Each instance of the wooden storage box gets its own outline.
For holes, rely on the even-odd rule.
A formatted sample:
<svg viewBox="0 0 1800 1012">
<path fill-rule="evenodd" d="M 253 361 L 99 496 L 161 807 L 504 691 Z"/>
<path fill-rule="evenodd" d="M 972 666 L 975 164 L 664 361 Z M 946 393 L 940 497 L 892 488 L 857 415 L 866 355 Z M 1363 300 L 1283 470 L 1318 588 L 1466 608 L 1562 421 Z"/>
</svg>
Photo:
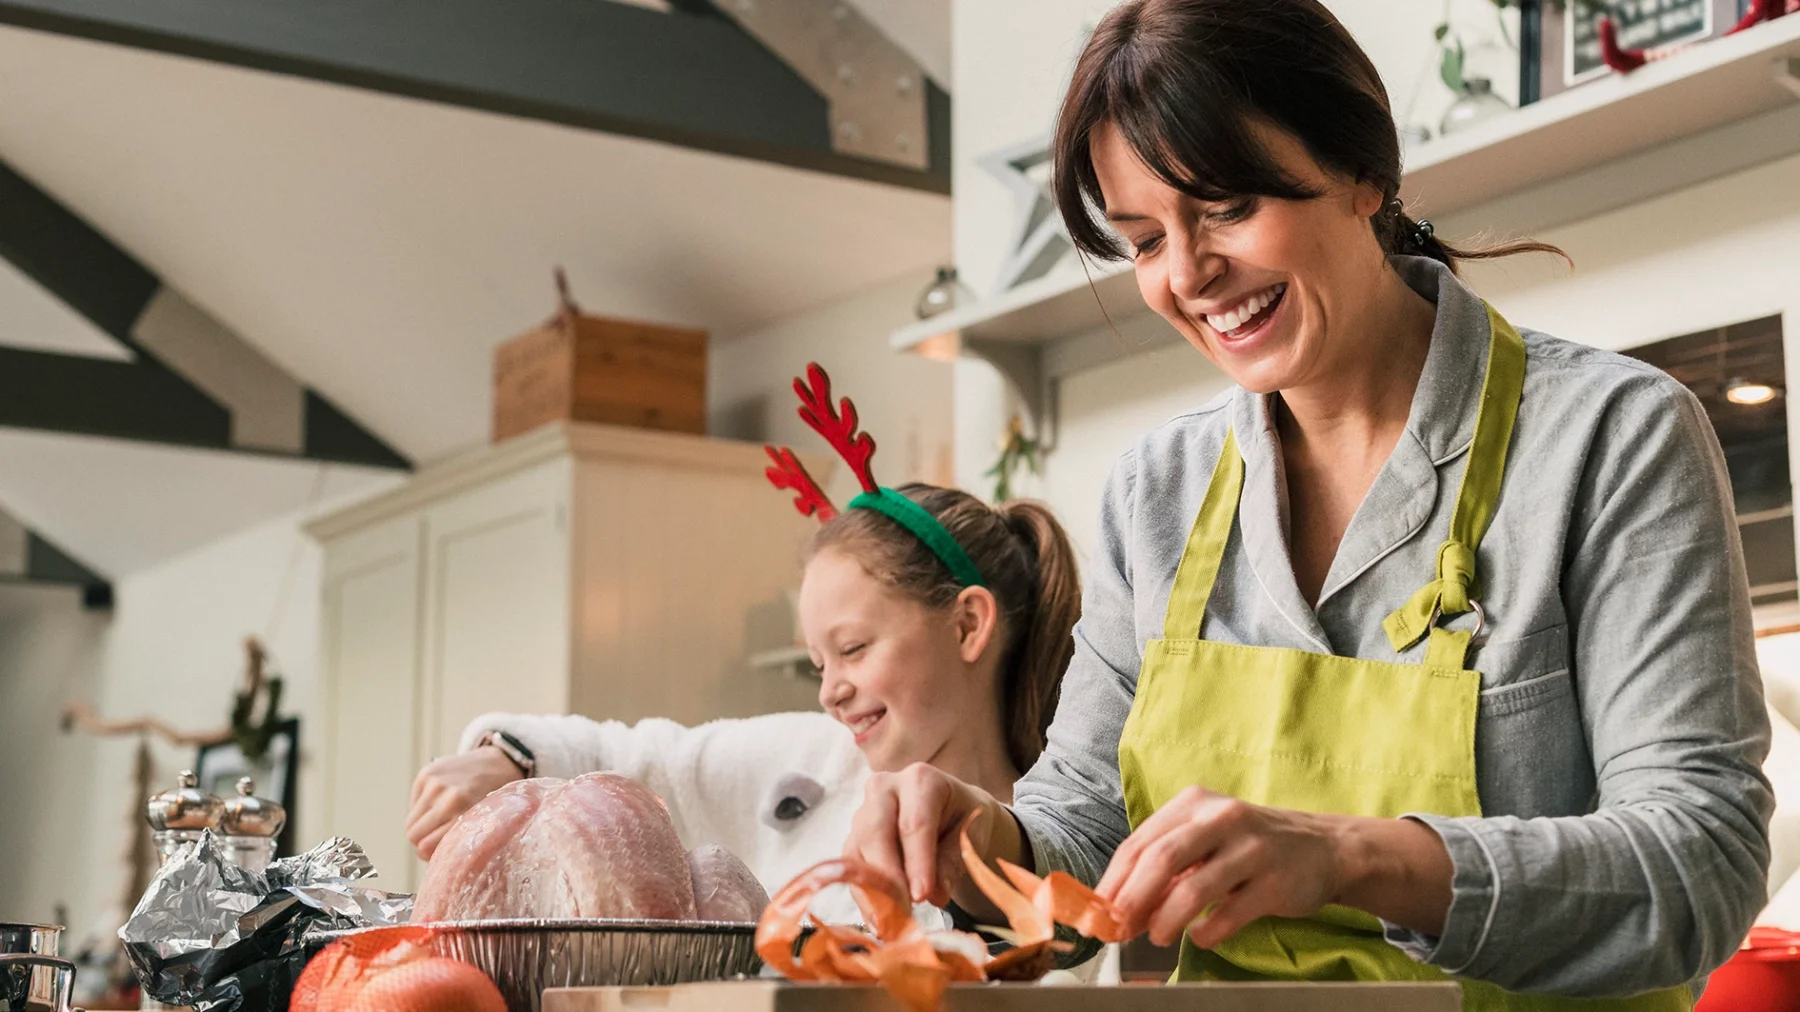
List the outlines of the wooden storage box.
<svg viewBox="0 0 1800 1012">
<path fill-rule="evenodd" d="M 944 1012 L 1309 1012 L 1459 1012 L 1463 1005 L 1457 984 L 1355 984 L 1203 983 L 1175 985 L 1089 986 L 1043 986 L 1031 984 L 952 985 L 941 1003 Z M 668 988 L 586 988 L 545 990 L 542 1012 L 907 1012 L 904 1006 L 876 986 L 801 984 L 759 980 L 682 985 Z"/>
<path fill-rule="evenodd" d="M 566 300 L 561 311 L 545 325 L 500 345 L 495 351 L 493 440 L 497 442 L 555 421 L 580 421 L 704 435 L 706 427 L 707 332 L 602 318 L 583 314 Z"/>
</svg>

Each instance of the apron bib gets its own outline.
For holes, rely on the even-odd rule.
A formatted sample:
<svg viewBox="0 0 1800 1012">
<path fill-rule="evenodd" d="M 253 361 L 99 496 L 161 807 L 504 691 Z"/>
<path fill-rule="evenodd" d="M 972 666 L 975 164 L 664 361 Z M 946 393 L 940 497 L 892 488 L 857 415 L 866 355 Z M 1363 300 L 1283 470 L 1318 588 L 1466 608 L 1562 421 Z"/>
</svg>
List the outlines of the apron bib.
<svg viewBox="0 0 1800 1012">
<path fill-rule="evenodd" d="M 1132 709 L 1121 733 L 1119 762 L 1128 817 L 1133 829 L 1190 784 L 1260 805 L 1323 813 L 1390 818 L 1417 811 L 1451 817 L 1480 816 L 1474 752 L 1481 677 L 1464 666 L 1471 632 L 1441 628 L 1439 618 L 1475 610 L 1475 551 L 1493 515 L 1523 383 L 1526 353 L 1519 333 L 1490 307 L 1490 356 L 1473 438 L 1447 541 L 1439 548 L 1437 577 L 1385 620 L 1384 627 L 1397 652 L 1428 636 L 1425 664 L 1414 665 L 1202 640 L 1198 635 L 1237 511 L 1245 466 L 1229 433 L 1176 572 L 1162 638 L 1147 642 Z M 1263 917 L 1212 950 L 1199 950 L 1184 935 L 1175 980 L 1439 981 L 1453 978 L 1389 945 L 1375 916 L 1331 905 L 1308 919 Z M 1483 981 L 1460 980 L 1470 1012 L 1552 1012 L 1556 1010 L 1687 1012 L 1693 1003 L 1686 987 L 1624 999 L 1575 999 L 1511 993 Z"/>
</svg>

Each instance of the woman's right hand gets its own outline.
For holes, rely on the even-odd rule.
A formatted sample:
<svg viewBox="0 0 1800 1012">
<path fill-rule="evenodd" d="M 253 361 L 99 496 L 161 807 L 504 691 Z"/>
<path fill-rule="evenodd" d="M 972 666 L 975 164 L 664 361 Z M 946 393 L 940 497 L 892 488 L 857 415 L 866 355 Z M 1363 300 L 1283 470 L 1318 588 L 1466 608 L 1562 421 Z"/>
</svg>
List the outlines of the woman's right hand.
<svg viewBox="0 0 1800 1012">
<path fill-rule="evenodd" d="M 970 843 L 985 860 L 1003 859 L 1029 866 L 1029 856 L 1023 854 L 1022 834 L 1010 811 L 990 794 L 925 763 L 915 763 L 896 773 L 874 773 L 866 784 L 864 801 L 853 819 L 844 855 L 864 862 L 906 884 L 913 900 L 942 907 L 954 899 L 964 910 L 977 915 L 994 913 L 986 898 L 967 884 L 959 843 L 960 830 L 971 812 L 983 812 L 969 829 Z"/>
<path fill-rule="evenodd" d="M 492 746 L 483 746 L 466 753 L 436 759 L 424 767 L 415 780 L 406 825 L 407 836 L 421 858 L 429 860 L 446 832 L 462 814 L 494 790 L 522 777 L 522 772 L 504 752 Z"/>
</svg>

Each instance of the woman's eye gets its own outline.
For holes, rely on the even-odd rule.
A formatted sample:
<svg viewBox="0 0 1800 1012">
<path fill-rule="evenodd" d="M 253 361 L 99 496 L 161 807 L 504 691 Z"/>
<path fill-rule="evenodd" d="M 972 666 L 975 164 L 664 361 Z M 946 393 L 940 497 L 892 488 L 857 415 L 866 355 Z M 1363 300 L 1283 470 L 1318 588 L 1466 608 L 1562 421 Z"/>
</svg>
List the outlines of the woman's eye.
<svg viewBox="0 0 1800 1012">
<path fill-rule="evenodd" d="M 1241 221 L 1247 218 L 1256 210 L 1257 202 L 1252 198 L 1247 198 L 1208 212 L 1207 217 L 1212 221 L 1223 224 L 1229 224 Z"/>
<path fill-rule="evenodd" d="M 1134 259 L 1153 253 L 1161 244 L 1163 238 L 1159 235 L 1154 235 L 1131 241 Z"/>
<path fill-rule="evenodd" d="M 866 644 L 859 643 L 843 648 L 840 652 L 841 656 L 850 657 L 862 652 L 865 648 Z"/>
</svg>

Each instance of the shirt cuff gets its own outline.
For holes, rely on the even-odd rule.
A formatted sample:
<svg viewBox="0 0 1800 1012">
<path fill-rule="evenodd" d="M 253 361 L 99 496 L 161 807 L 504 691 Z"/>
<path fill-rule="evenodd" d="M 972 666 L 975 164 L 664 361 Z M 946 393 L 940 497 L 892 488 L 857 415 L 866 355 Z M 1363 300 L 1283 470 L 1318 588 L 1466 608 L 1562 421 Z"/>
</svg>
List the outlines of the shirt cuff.
<svg viewBox="0 0 1800 1012">
<path fill-rule="evenodd" d="M 1431 935 L 1382 920 L 1385 939 L 1416 960 L 1439 967 L 1449 974 L 1463 973 L 1478 958 L 1493 923 L 1499 900 L 1497 869 L 1489 853 L 1474 832 L 1461 820 L 1435 815 L 1413 813 L 1403 816 L 1430 827 L 1444 843 L 1453 864 L 1452 898 L 1441 935 Z"/>
</svg>

